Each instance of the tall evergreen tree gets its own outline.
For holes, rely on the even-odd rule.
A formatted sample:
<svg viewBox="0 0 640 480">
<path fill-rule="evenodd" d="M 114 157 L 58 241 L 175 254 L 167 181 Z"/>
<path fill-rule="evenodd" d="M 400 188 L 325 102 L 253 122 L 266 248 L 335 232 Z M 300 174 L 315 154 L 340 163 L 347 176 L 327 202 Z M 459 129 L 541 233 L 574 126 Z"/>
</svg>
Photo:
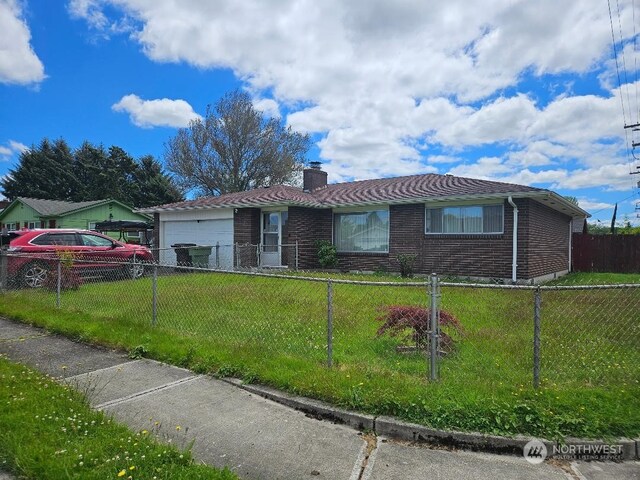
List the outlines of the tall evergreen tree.
<svg viewBox="0 0 640 480">
<path fill-rule="evenodd" d="M 10 170 L 8 175 L 0 183 L 3 195 L 11 200 L 19 196 L 57 200 L 73 200 L 79 184 L 74 172 L 74 162 L 71 150 L 65 141 L 61 139 L 51 142 L 45 137 L 38 146 L 34 146 L 20 155 L 18 167 Z"/>
<path fill-rule="evenodd" d="M 184 197 L 171 177 L 165 174 L 160 163 L 152 155 L 147 155 L 140 158 L 138 163 L 133 184 L 136 188 L 132 190 L 134 204 L 139 207 L 144 207 L 181 201 Z"/>
<path fill-rule="evenodd" d="M 20 154 L 19 164 L 0 183 L 3 195 L 10 200 L 20 196 L 46 199 L 74 201 L 78 202 L 111 198 L 135 207 L 142 207 L 183 200 L 183 196 L 171 177 L 164 172 L 161 165 L 150 155 L 144 156 L 137 161 L 121 148 L 116 146 L 106 149 L 101 145 L 97 146 L 85 141 L 79 148 L 72 152 L 64 140 L 58 140 L 54 142 L 45 139 L 37 146 Z"/>
</svg>

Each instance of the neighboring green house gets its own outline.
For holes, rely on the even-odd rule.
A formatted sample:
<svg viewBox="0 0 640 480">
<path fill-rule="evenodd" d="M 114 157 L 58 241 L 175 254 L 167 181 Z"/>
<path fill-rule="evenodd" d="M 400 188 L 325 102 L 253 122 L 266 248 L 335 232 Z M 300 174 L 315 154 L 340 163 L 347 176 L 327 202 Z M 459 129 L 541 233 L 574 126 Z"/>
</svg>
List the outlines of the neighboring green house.
<svg viewBox="0 0 640 480">
<path fill-rule="evenodd" d="M 6 228 L 10 230 L 18 230 L 22 228 L 65 228 L 94 230 L 96 222 L 125 220 L 149 222 L 151 218 L 146 215 L 133 212 L 132 208 L 116 200 L 109 199 L 83 202 L 73 202 L 37 199 L 22 197 L 18 197 L 0 212 L 0 228 Z"/>
</svg>

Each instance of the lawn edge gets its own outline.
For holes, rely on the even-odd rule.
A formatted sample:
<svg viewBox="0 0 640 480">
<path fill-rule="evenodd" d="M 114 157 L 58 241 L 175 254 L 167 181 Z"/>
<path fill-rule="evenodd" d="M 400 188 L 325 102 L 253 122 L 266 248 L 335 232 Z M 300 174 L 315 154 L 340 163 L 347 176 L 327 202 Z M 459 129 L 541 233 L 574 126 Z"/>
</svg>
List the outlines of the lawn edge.
<svg viewBox="0 0 640 480">
<path fill-rule="evenodd" d="M 636 439 L 620 438 L 609 441 L 598 439 L 584 439 L 567 437 L 562 441 L 552 441 L 524 435 L 516 435 L 511 437 L 472 432 L 449 430 L 439 430 L 423 425 L 409 422 L 390 416 L 378 416 L 342 409 L 324 401 L 295 395 L 264 385 L 246 383 L 240 379 L 232 377 L 221 377 L 220 380 L 254 394 L 305 413 L 319 419 L 347 425 L 362 432 L 372 432 L 379 436 L 416 443 L 429 444 L 458 449 L 512 455 L 522 455 L 524 444 L 533 439 L 541 439 L 550 452 L 552 446 L 571 445 L 609 446 L 614 444 L 622 446 L 622 460 L 627 461 L 640 460 L 640 438 Z M 111 344 L 94 339 L 79 340 L 76 336 L 62 330 L 45 327 L 32 320 L 0 314 L 0 318 L 68 339 L 76 343 L 107 351 L 114 351 L 129 354 L 125 347 Z M 181 368 L 185 367 L 143 356 L 147 359 Z M 195 374 L 191 369 L 185 368 Z"/>
<path fill-rule="evenodd" d="M 510 437 L 484 434 L 477 432 L 467 432 L 439 430 L 422 425 L 406 422 L 392 416 L 375 416 L 342 409 L 322 401 L 287 393 L 268 386 L 244 383 L 241 379 L 224 376 L 223 381 L 246 391 L 302 412 L 318 419 L 346 425 L 363 432 L 372 432 L 379 436 L 421 444 L 432 444 L 444 447 L 490 453 L 522 456 L 525 445 L 533 439 L 541 440 L 551 453 L 553 446 L 560 447 L 564 445 L 588 445 L 596 448 L 619 444 L 622 448 L 621 458 L 625 461 L 640 460 L 640 439 L 635 440 L 624 438 L 609 441 L 568 437 L 562 442 L 521 435 Z M 553 453 L 547 458 L 554 458 Z"/>
</svg>

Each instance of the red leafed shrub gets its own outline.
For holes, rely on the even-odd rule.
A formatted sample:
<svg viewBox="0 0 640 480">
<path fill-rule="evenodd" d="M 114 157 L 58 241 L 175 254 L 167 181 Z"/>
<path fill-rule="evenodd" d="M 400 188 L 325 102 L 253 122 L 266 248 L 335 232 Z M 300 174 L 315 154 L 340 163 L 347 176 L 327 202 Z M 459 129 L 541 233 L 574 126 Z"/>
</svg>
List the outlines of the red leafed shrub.
<svg viewBox="0 0 640 480">
<path fill-rule="evenodd" d="M 76 290 L 83 284 L 82 279 L 76 271 L 64 268 L 61 271 L 61 277 L 60 284 L 61 290 Z M 57 291 L 58 278 L 57 270 L 51 270 L 48 274 L 43 283 L 44 287 L 52 291 Z"/>
<path fill-rule="evenodd" d="M 410 340 L 415 345 L 417 349 L 427 349 L 429 345 L 429 337 L 431 318 L 431 309 L 417 306 L 395 305 L 381 307 L 383 314 L 377 319 L 384 322 L 378 330 L 376 336 L 380 336 L 387 334 L 393 337 L 404 334 L 409 330 L 406 340 Z M 452 329 L 459 333 L 463 333 L 463 328 L 458 319 L 451 314 L 445 311 L 440 311 L 439 319 L 440 331 L 440 351 L 447 353 L 453 349 L 453 340 L 450 335 L 442 331 L 442 327 L 447 327 Z"/>
</svg>

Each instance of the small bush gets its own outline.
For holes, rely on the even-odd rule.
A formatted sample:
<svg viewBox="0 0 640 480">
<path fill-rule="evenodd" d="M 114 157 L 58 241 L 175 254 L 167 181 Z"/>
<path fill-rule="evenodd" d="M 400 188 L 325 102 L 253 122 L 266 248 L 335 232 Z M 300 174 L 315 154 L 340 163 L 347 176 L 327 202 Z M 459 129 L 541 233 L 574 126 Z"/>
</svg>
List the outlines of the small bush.
<svg viewBox="0 0 640 480">
<path fill-rule="evenodd" d="M 315 242 L 317 250 L 318 260 L 322 268 L 335 268 L 338 264 L 337 248 L 330 242 L 326 240 L 319 240 Z"/>
<path fill-rule="evenodd" d="M 400 271 L 401 277 L 406 278 L 413 277 L 414 273 L 414 266 L 417 255 L 415 254 L 400 254 L 396 256 L 400 266 Z"/>
<path fill-rule="evenodd" d="M 377 319 L 384 322 L 375 335 L 379 337 L 385 334 L 395 337 L 404 334 L 409 330 L 409 334 L 404 339 L 410 341 L 420 350 L 428 350 L 430 337 L 431 310 L 423 307 L 415 306 L 392 305 L 382 307 L 383 314 Z M 439 322 L 440 327 L 447 327 L 451 328 L 458 333 L 462 333 L 463 329 L 458 319 L 451 314 L 445 311 L 440 311 Z M 440 333 L 440 350 L 445 353 L 451 352 L 454 346 L 454 342 L 451 336 L 441 330 Z"/>
</svg>

